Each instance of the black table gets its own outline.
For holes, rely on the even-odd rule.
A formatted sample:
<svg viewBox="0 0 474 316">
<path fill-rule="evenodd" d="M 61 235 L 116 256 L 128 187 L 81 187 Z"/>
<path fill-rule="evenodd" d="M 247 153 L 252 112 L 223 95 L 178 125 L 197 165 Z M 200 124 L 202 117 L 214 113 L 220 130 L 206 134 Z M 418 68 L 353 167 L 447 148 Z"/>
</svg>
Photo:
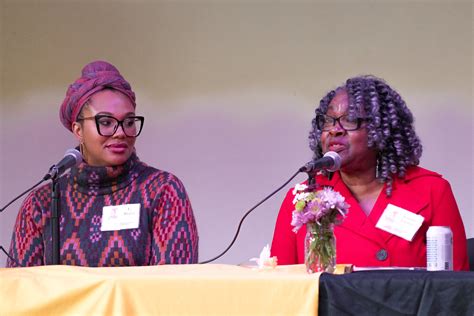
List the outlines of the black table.
<svg viewBox="0 0 474 316">
<path fill-rule="evenodd" d="M 324 273 L 320 276 L 319 297 L 319 315 L 431 315 L 474 315 L 474 272 L 455 272 L 441 271 L 437 272 L 402 270 L 378 270 L 354 272 L 349 274 L 339 275 Z"/>
</svg>

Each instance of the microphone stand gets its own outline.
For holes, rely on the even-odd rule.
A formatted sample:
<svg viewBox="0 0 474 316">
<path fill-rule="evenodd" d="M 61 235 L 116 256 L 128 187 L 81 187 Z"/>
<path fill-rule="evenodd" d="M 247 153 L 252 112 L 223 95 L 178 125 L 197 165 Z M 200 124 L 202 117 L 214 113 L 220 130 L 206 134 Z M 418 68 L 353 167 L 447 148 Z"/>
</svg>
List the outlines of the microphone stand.
<svg viewBox="0 0 474 316">
<path fill-rule="evenodd" d="M 60 227 L 59 229 L 60 207 L 60 193 L 58 177 L 58 173 L 56 168 L 53 168 L 53 175 L 51 178 L 52 182 L 52 186 L 51 217 L 51 225 L 52 247 L 52 265 L 58 265 L 60 256 L 59 243 L 60 242 L 59 237 Z"/>
<path fill-rule="evenodd" d="M 311 190 L 313 190 L 315 188 L 316 184 L 315 177 L 313 173 L 311 172 L 307 172 L 308 180 L 307 179 L 308 184 L 308 188 Z"/>
<path fill-rule="evenodd" d="M 59 253 L 60 255 L 59 246 L 59 219 L 60 209 L 59 205 L 60 201 L 60 195 L 59 184 L 56 178 L 53 178 L 52 183 L 52 210 L 51 223 L 52 245 L 52 265 L 59 265 Z"/>
</svg>

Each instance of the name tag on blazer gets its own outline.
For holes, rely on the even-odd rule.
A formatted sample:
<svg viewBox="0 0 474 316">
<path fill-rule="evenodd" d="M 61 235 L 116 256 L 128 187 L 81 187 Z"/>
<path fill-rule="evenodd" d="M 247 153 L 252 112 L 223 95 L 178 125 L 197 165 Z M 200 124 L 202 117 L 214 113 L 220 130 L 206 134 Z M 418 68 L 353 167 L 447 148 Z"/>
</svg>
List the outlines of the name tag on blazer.
<svg viewBox="0 0 474 316">
<path fill-rule="evenodd" d="M 386 208 L 377 222 L 376 227 L 406 240 L 411 242 L 415 234 L 421 226 L 424 220 L 424 217 L 397 206 L 390 204 L 388 204 Z"/>
<path fill-rule="evenodd" d="M 124 205 L 110 206 L 104 206 L 103 209 L 102 216 L 101 231 L 112 231 L 138 228 L 139 224 L 140 204 L 122 204 Z"/>
</svg>

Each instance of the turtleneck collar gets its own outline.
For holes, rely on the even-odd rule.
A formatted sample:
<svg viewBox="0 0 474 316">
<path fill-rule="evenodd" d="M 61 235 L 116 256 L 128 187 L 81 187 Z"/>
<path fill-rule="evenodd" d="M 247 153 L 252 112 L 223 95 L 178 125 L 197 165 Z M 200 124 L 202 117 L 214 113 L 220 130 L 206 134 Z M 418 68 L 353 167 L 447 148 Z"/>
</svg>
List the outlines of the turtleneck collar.
<svg viewBox="0 0 474 316">
<path fill-rule="evenodd" d="M 125 187 L 138 177 L 143 166 L 134 152 L 131 156 L 123 165 L 117 166 L 111 166 L 103 167 L 91 166 L 84 162 L 78 166 L 71 169 L 69 180 L 71 185 L 79 192 L 90 195 L 102 195 L 112 193 Z"/>
</svg>

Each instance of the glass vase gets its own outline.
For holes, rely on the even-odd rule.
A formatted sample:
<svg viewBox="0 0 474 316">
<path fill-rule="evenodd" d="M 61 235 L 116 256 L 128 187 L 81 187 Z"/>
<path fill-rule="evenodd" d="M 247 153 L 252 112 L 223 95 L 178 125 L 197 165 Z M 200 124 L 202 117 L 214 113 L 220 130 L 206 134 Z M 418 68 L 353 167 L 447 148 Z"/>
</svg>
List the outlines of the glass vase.
<svg viewBox="0 0 474 316">
<path fill-rule="evenodd" d="M 332 224 L 326 225 L 319 225 L 316 223 L 306 223 L 307 230 L 305 240 L 305 262 L 307 273 L 326 272 L 334 272 L 336 265 L 336 240 L 334 234 L 334 227 Z"/>
</svg>

